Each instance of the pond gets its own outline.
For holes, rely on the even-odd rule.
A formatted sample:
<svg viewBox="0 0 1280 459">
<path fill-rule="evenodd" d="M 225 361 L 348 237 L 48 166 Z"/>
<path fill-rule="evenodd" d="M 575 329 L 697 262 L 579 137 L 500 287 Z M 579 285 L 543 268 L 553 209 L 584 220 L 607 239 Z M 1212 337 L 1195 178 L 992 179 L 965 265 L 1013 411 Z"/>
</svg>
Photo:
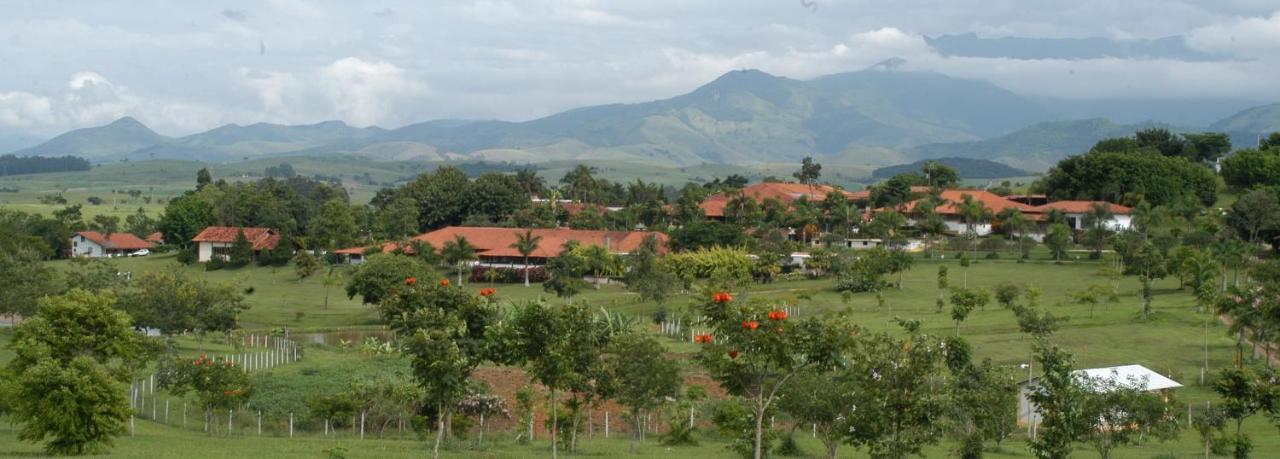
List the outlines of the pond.
<svg viewBox="0 0 1280 459">
<path fill-rule="evenodd" d="M 379 341 L 387 341 L 395 338 L 395 332 L 388 330 L 345 330 L 341 331 L 337 331 L 306 333 L 297 333 L 293 334 L 294 338 L 298 343 L 317 344 L 334 346 L 338 346 L 345 342 L 355 345 L 362 343 L 368 338 L 375 338 Z"/>
</svg>

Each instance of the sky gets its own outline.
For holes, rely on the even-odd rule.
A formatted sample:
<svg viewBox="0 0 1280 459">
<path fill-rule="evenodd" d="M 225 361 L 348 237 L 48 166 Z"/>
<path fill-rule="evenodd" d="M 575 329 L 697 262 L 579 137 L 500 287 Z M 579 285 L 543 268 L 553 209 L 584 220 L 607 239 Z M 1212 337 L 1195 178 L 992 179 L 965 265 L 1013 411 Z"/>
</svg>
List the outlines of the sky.
<svg viewBox="0 0 1280 459">
<path fill-rule="evenodd" d="M 891 57 L 906 60 L 903 68 L 985 80 L 1023 95 L 1077 99 L 1134 98 L 1240 98 L 1280 102 L 1280 0 L 1191 0 L 895 0 L 641 0 L 316 1 L 286 0 L 180 2 L 153 0 L 105 2 L 0 0 L 0 132 L 49 137 L 70 129 L 100 125 L 131 115 L 165 135 L 184 135 L 231 123 L 312 123 L 336 118 L 356 126 L 394 127 L 434 119 L 526 120 L 585 105 L 655 100 L 685 93 L 731 70 L 751 68 L 799 79 L 862 69 Z M 1099 37 L 1119 41 L 1181 36 L 1189 49 L 1221 56 L 1211 60 L 1104 57 L 1073 59 L 956 56 L 938 52 L 924 38 L 965 32 L 984 37 L 1071 38 Z"/>
</svg>

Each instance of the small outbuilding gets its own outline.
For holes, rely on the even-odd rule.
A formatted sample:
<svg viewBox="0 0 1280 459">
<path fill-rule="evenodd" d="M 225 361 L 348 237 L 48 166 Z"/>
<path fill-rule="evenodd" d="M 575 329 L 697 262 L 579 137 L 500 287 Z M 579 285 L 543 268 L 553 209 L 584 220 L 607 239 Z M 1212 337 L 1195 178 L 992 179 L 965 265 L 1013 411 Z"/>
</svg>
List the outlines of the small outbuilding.
<svg viewBox="0 0 1280 459">
<path fill-rule="evenodd" d="M 1135 364 L 1122 366 L 1076 370 L 1072 374 L 1079 379 L 1081 385 L 1087 389 L 1097 391 L 1115 387 L 1136 387 L 1143 391 L 1165 393 L 1173 389 L 1183 387 L 1183 385 L 1144 366 Z M 1028 399 L 1028 395 L 1031 389 L 1038 385 L 1038 378 L 1023 381 L 1019 385 L 1019 408 L 1017 422 L 1019 426 L 1039 425 L 1041 418 L 1038 407 Z"/>
</svg>

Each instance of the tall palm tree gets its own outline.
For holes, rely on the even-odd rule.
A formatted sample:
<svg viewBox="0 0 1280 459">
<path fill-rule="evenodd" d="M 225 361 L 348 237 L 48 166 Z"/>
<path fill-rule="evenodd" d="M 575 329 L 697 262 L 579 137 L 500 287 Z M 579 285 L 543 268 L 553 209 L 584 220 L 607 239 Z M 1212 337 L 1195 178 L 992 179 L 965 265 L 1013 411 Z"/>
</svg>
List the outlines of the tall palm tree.
<svg viewBox="0 0 1280 459">
<path fill-rule="evenodd" d="M 457 272 L 459 285 L 463 285 L 463 272 L 465 262 L 477 259 L 476 249 L 463 235 L 456 235 L 454 240 L 446 242 L 442 249 L 442 254 L 445 262 L 454 265 Z"/>
<path fill-rule="evenodd" d="M 964 194 L 962 197 L 962 202 L 956 205 L 958 211 L 966 226 L 967 232 L 973 240 L 972 248 L 974 257 L 976 260 L 976 238 L 977 240 L 976 226 L 991 219 L 993 215 L 991 209 L 986 206 L 982 201 L 975 200 L 971 194 Z"/>
<path fill-rule="evenodd" d="M 1023 214 L 1021 210 L 1011 207 L 1001 210 L 999 216 L 1002 225 L 1009 233 L 1010 237 L 1015 239 L 1017 249 L 1019 257 L 1024 256 L 1024 245 L 1025 233 L 1030 222 Z"/>
<path fill-rule="evenodd" d="M 1102 252 L 1108 237 L 1112 231 L 1110 222 L 1113 217 L 1109 204 L 1096 202 L 1091 205 L 1090 211 L 1085 214 L 1083 223 L 1086 228 L 1086 235 L 1094 247 L 1093 258 L 1101 258 Z"/>
<path fill-rule="evenodd" d="M 518 232 L 516 234 L 516 242 L 509 247 L 516 249 L 524 258 L 524 284 L 526 287 L 530 286 L 529 271 L 529 258 L 532 253 L 536 251 L 543 237 L 539 236 L 533 234 L 531 229 L 527 229 L 523 234 Z"/>
</svg>

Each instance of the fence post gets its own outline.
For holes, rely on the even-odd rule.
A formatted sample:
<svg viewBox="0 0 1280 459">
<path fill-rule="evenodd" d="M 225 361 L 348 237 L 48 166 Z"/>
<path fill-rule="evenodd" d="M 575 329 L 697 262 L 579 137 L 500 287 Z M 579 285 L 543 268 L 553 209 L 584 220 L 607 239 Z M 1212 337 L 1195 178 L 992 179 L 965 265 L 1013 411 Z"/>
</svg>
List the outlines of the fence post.
<svg viewBox="0 0 1280 459">
<path fill-rule="evenodd" d="M 329 420 L 327 417 L 324 422 L 324 436 L 327 437 L 329 436 Z"/>
<path fill-rule="evenodd" d="M 294 415 L 291 411 L 290 413 L 289 420 L 289 434 L 290 438 L 293 438 L 294 426 Z"/>
<path fill-rule="evenodd" d="M 232 433 L 233 421 L 233 410 L 229 408 L 228 413 L 228 427 L 227 432 L 229 436 Z"/>
<path fill-rule="evenodd" d="M 607 440 L 609 438 L 610 424 L 609 413 L 610 412 L 606 411 L 604 421 L 604 435 Z"/>
<path fill-rule="evenodd" d="M 158 419 L 157 416 L 157 407 L 158 403 L 153 391 L 152 400 L 152 420 L 155 421 Z"/>
<path fill-rule="evenodd" d="M 185 401 L 183 404 L 182 419 L 182 423 L 183 429 L 187 429 L 187 405 Z"/>
<path fill-rule="evenodd" d="M 133 415 L 131 413 L 130 418 L 130 436 L 134 436 L 135 432 L 135 419 Z"/>
<path fill-rule="evenodd" d="M 360 439 L 363 440 L 365 431 L 365 424 L 366 412 L 361 410 L 360 417 Z"/>
<path fill-rule="evenodd" d="M 170 400 L 166 398 L 165 407 L 165 419 L 164 424 L 169 425 L 170 424 L 169 409 Z"/>
<path fill-rule="evenodd" d="M 262 433 L 262 414 L 261 410 L 258 411 L 257 424 L 257 433 L 260 437 Z"/>
</svg>

